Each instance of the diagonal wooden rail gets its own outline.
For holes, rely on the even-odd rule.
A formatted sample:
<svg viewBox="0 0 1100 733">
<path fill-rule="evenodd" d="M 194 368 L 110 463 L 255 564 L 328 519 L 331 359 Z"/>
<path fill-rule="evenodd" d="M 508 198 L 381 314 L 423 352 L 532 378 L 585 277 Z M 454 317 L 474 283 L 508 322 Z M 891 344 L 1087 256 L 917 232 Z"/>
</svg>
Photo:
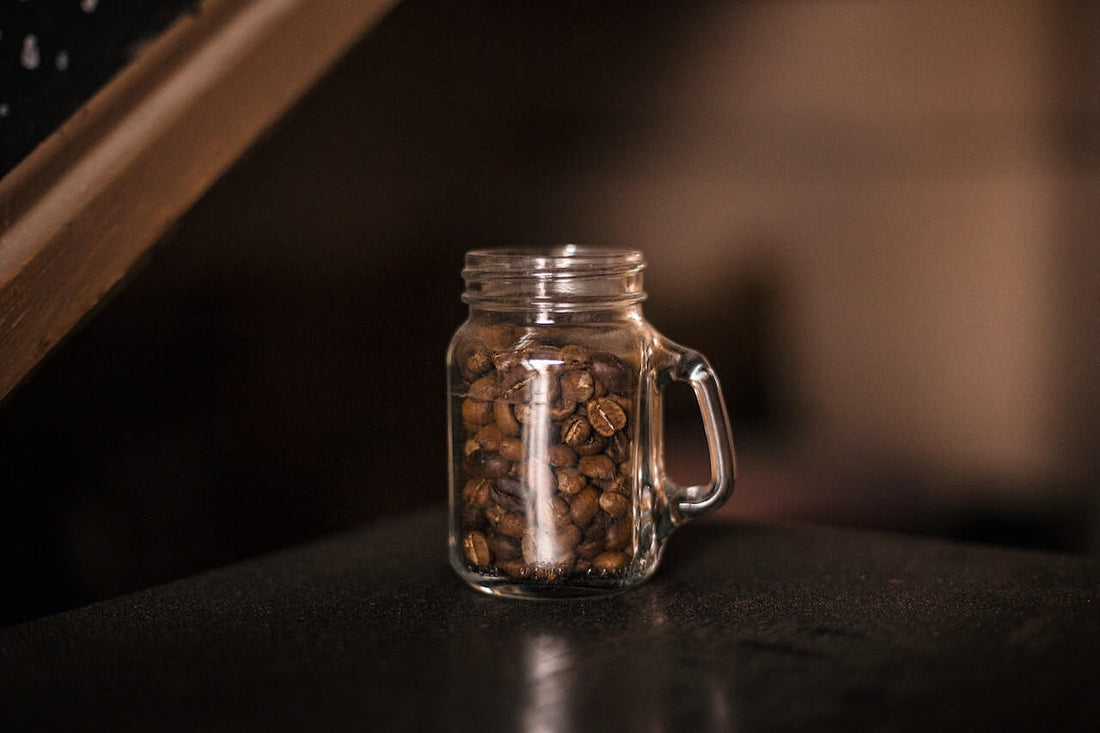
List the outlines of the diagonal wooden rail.
<svg viewBox="0 0 1100 733">
<path fill-rule="evenodd" d="M 267 128 L 288 110 L 397 0 L 207 0 L 196 13 L 179 19 L 0 183 L 0 401 L 7 395 L 88 312 L 95 308 L 167 229 L 232 165 Z"/>
</svg>

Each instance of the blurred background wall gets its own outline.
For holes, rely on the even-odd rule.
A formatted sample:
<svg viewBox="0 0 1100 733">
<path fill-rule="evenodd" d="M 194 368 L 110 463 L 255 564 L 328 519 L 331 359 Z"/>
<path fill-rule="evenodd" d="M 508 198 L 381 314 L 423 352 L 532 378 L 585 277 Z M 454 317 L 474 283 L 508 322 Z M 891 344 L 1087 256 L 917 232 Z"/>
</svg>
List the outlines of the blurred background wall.
<svg viewBox="0 0 1100 733">
<path fill-rule="evenodd" d="M 464 314 L 459 275 L 464 250 L 492 244 L 590 242 L 642 248 L 649 259 L 647 315 L 664 333 L 709 355 L 723 380 L 740 448 L 741 480 L 726 515 L 853 524 L 1076 552 L 1093 549 L 1097 512 L 1100 282 L 1100 9 L 1088 2 L 866 0 L 645 3 L 450 3 L 410 0 L 402 4 L 187 215 L 125 286 L 0 407 L 0 516 L 8 622 L 89 602 L 445 499 L 442 351 Z M 683 481 L 704 479 L 706 460 L 690 394 L 679 393 L 670 404 L 672 474 Z"/>
</svg>

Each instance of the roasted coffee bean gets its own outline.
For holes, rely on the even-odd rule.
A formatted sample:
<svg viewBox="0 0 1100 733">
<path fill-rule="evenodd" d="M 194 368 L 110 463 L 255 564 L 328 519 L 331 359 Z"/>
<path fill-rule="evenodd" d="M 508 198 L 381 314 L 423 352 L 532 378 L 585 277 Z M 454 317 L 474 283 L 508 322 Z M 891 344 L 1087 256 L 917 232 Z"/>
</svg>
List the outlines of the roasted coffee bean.
<svg viewBox="0 0 1100 733">
<path fill-rule="evenodd" d="M 600 453 L 604 450 L 606 443 L 606 439 L 601 436 L 593 433 L 586 440 L 579 444 L 571 446 L 581 456 L 593 456 Z"/>
<path fill-rule="evenodd" d="M 472 564 L 480 566 L 488 566 L 491 561 L 491 554 L 486 536 L 481 531 L 473 531 L 467 533 L 464 538 L 463 545 L 464 552 L 467 558 Z"/>
<path fill-rule="evenodd" d="M 630 442 L 623 432 L 617 432 L 607 440 L 604 450 L 610 459 L 618 464 L 628 459 L 630 454 Z"/>
<path fill-rule="evenodd" d="M 587 478 L 581 474 L 579 470 L 571 468 L 560 468 L 556 472 L 558 490 L 563 493 L 569 495 L 575 495 L 584 489 L 587 484 Z"/>
<path fill-rule="evenodd" d="M 501 517 L 496 526 L 497 531 L 504 535 L 517 539 L 522 538 L 526 529 L 526 524 L 523 516 L 519 514 L 506 512 Z"/>
<path fill-rule="evenodd" d="M 495 423 L 491 423 L 480 429 L 474 438 L 475 443 L 483 450 L 491 452 L 498 452 L 503 438 L 503 432 Z"/>
<path fill-rule="evenodd" d="M 605 437 L 610 437 L 625 426 L 627 421 L 625 413 L 615 401 L 608 398 L 600 398 L 589 402 L 586 407 L 587 416 L 593 430 Z"/>
<path fill-rule="evenodd" d="M 606 455 L 600 454 L 590 456 L 583 456 L 578 461 L 578 468 L 584 475 L 594 479 L 602 479 L 607 480 L 613 478 L 615 474 L 615 470 L 614 463 Z"/>
<path fill-rule="evenodd" d="M 531 570 L 529 566 L 520 559 L 516 559 L 500 563 L 500 568 L 509 576 L 518 579 L 526 578 L 531 576 Z"/>
<path fill-rule="evenodd" d="M 632 529 L 630 519 L 626 517 L 611 521 L 609 525 L 605 539 L 605 544 L 608 550 L 622 550 L 630 544 L 632 536 Z"/>
<path fill-rule="evenodd" d="M 622 568 L 625 564 L 627 559 L 625 553 L 614 551 L 608 551 L 600 554 L 592 559 L 592 567 L 597 570 L 604 572 L 618 570 Z"/>
<path fill-rule="evenodd" d="M 592 398 L 594 390 L 594 381 L 590 372 L 586 370 L 572 370 L 564 373 L 559 382 L 563 400 L 574 402 L 586 402 Z"/>
<path fill-rule="evenodd" d="M 571 466 L 575 464 L 577 460 L 577 456 L 575 452 L 566 445 L 560 444 L 555 444 L 548 449 L 548 460 L 551 466 L 558 468 Z"/>
<path fill-rule="evenodd" d="M 487 519 L 483 510 L 476 506 L 468 504 L 464 504 L 460 511 L 460 525 L 463 529 L 470 530 L 479 530 L 484 528 L 487 523 Z"/>
<path fill-rule="evenodd" d="M 521 558 L 521 550 L 519 542 L 512 538 L 505 535 L 493 533 L 488 539 L 489 548 L 492 556 L 499 563 L 510 560 L 516 560 Z"/>
<path fill-rule="evenodd" d="M 549 496 L 556 484 L 556 478 L 553 469 L 545 463 L 529 461 L 518 464 L 517 478 L 521 479 L 535 493 L 540 496 Z"/>
<path fill-rule="evenodd" d="M 577 407 L 577 402 L 567 402 L 563 400 L 559 400 L 550 406 L 548 413 L 551 419 L 555 421 L 561 421 L 573 414 Z"/>
<path fill-rule="evenodd" d="M 605 480 L 592 480 L 594 484 L 604 491 L 618 493 L 627 496 L 629 493 L 627 486 L 628 479 L 622 475 L 617 473 L 611 479 Z"/>
<path fill-rule="evenodd" d="M 582 530 L 577 526 L 571 523 L 565 525 L 561 528 L 556 536 L 556 540 L 559 546 L 571 550 L 575 548 L 581 540 L 582 536 Z"/>
<path fill-rule="evenodd" d="M 628 396 L 620 394 L 612 394 L 608 397 L 617 404 L 624 412 L 629 422 L 629 417 L 633 408 L 633 400 Z"/>
<path fill-rule="evenodd" d="M 548 510 L 554 524 L 559 529 L 567 526 L 571 526 L 571 513 L 569 503 L 559 496 L 554 496 L 547 504 Z"/>
<path fill-rule="evenodd" d="M 482 426 L 493 420 L 493 404 L 490 402 L 485 402 L 470 398 L 466 398 L 463 402 L 461 408 L 462 419 L 466 423 L 477 426 Z"/>
<path fill-rule="evenodd" d="M 592 487 L 586 487 L 574 497 L 570 506 L 570 514 L 574 524 L 580 527 L 587 526 L 596 515 L 599 510 L 598 492 Z"/>
<path fill-rule="evenodd" d="M 532 423 L 533 419 L 538 417 L 538 415 L 529 404 L 516 404 L 513 408 L 513 413 L 519 424 L 526 425 Z"/>
<path fill-rule="evenodd" d="M 585 541 L 595 541 L 602 545 L 606 537 L 607 530 L 610 524 L 610 517 L 604 512 L 600 511 L 584 529 L 584 537 Z"/>
<path fill-rule="evenodd" d="M 570 417 L 563 423 L 560 434 L 563 443 L 572 446 L 579 446 L 587 441 L 591 433 L 591 426 L 587 419 L 579 415 L 575 415 Z"/>
<path fill-rule="evenodd" d="M 463 375 L 468 381 L 472 381 L 492 368 L 492 364 L 491 355 L 486 347 L 477 347 L 466 359 L 464 363 Z"/>
<path fill-rule="evenodd" d="M 610 392 L 626 392 L 630 387 L 630 375 L 632 370 L 623 360 L 612 354 L 604 352 L 592 353 L 591 360 L 591 370 L 594 377 Z"/>
<path fill-rule="evenodd" d="M 467 392 L 468 396 L 476 400 L 487 402 L 491 402 L 499 396 L 500 390 L 500 386 L 497 379 L 492 376 L 486 376 L 478 379 L 471 384 Z"/>
<path fill-rule="evenodd" d="M 527 369 L 514 369 L 503 374 L 501 397 L 512 404 L 520 404 L 528 402 L 531 397 L 531 388 L 537 377 L 537 372 Z"/>
<path fill-rule="evenodd" d="M 586 539 L 578 544 L 575 550 L 577 556 L 586 560 L 591 560 L 599 554 L 604 551 L 604 545 L 602 540 L 590 540 Z M 579 566 L 577 569 L 581 569 Z"/>
<path fill-rule="evenodd" d="M 491 526 L 495 528 L 506 513 L 502 508 L 495 504 L 491 503 L 485 510 L 486 517 Z"/>
<path fill-rule="evenodd" d="M 490 500 L 490 489 L 493 483 L 491 479 L 485 478 L 475 478 L 466 482 L 462 492 L 464 503 L 477 507 L 484 508 L 488 507 Z"/>
<path fill-rule="evenodd" d="M 465 464 L 467 475 L 473 477 L 499 478 L 507 475 L 512 464 L 497 453 L 477 449 L 467 457 Z"/>
<path fill-rule="evenodd" d="M 521 432 L 521 427 L 519 423 L 515 418 L 512 408 L 508 403 L 502 400 L 497 400 L 493 406 L 493 414 L 495 423 L 501 430 L 504 435 L 511 436 L 519 436 Z"/>
<path fill-rule="evenodd" d="M 561 357 L 564 363 L 568 365 L 580 365 L 587 364 L 591 357 L 590 351 L 585 347 L 578 345 L 567 345 L 561 348 Z"/>
<path fill-rule="evenodd" d="M 489 495 L 492 501 L 507 511 L 512 512 L 524 512 L 527 506 L 527 492 L 522 482 L 506 476 L 496 479 L 489 491 Z"/>
<path fill-rule="evenodd" d="M 519 462 L 523 460 L 525 452 L 522 441 L 515 437 L 506 437 L 501 440 L 499 450 L 500 455 L 511 462 Z"/>
<path fill-rule="evenodd" d="M 606 491 L 599 496 L 599 504 L 600 508 L 613 518 L 619 518 L 625 516 L 630 507 L 630 503 L 624 495 L 610 491 Z"/>
</svg>

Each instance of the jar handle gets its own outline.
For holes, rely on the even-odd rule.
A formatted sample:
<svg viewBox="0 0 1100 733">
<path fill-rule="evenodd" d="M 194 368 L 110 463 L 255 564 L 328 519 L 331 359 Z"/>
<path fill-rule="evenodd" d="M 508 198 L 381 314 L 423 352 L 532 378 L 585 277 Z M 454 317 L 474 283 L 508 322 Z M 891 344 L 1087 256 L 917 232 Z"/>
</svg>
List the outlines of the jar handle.
<svg viewBox="0 0 1100 733">
<path fill-rule="evenodd" d="M 674 361 L 660 373 L 657 387 L 661 390 L 673 381 L 690 383 L 698 402 L 708 445 L 711 468 L 711 479 L 708 484 L 677 488 L 673 485 L 673 522 L 677 524 L 699 517 L 720 507 L 732 494 L 736 476 L 736 461 L 731 429 L 724 400 L 716 374 L 704 356 L 698 352 L 665 340 L 664 346 Z"/>
</svg>

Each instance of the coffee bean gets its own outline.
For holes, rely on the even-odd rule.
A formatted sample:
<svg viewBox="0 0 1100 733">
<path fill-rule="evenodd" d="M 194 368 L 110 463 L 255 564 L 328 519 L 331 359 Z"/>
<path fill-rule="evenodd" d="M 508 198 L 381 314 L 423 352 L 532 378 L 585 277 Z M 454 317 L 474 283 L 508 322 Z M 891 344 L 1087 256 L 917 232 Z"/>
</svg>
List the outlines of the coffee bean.
<svg viewBox="0 0 1100 733">
<path fill-rule="evenodd" d="M 518 480 L 508 477 L 501 477 L 495 481 L 489 491 L 490 499 L 504 509 L 510 512 L 524 512 L 527 506 L 527 492 L 523 484 Z"/>
<path fill-rule="evenodd" d="M 496 526 L 497 531 L 504 535 L 517 539 L 523 537 L 526 527 L 524 517 L 515 513 L 505 513 L 500 519 Z"/>
<path fill-rule="evenodd" d="M 608 528 L 605 540 L 606 547 L 610 550 L 622 550 L 631 542 L 632 536 L 632 526 L 629 518 L 625 517 L 611 522 Z"/>
<path fill-rule="evenodd" d="M 481 448 L 486 451 L 493 452 L 498 452 L 503 438 L 503 431 L 494 423 L 490 423 L 479 430 L 474 439 L 475 443 Z"/>
<path fill-rule="evenodd" d="M 571 526 L 571 513 L 569 503 L 559 496 L 554 496 L 548 504 L 549 513 L 555 526 L 560 529 L 564 527 Z"/>
<path fill-rule="evenodd" d="M 625 426 L 627 421 L 625 413 L 615 401 L 607 398 L 600 398 L 587 403 L 587 416 L 593 430 L 605 437 L 610 437 Z"/>
<path fill-rule="evenodd" d="M 463 529 L 470 530 L 479 530 L 484 528 L 487 523 L 487 519 L 484 511 L 480 508 L 476 506 L 468 504 L 464 504 L 460 511 L 460 525 Z"/>
<path fill-rule="evenodd" d="M 574 524 L 581 526 L 585 526 L 589 524 L 599 510 L 598 492 L 593 487 L 587 487 L 575 496 L 570 506 L 570 514 Z"/>
<path fill-rule="evenodd" d="M 623 494 L 606 491 L 599 496 L 599 506 L 610 516 L 617 519 L 624 516 L 630 508 L 630 503 Z"/>
<path fill-rule="evenodd" d="M 498 397 L 500 390 L 500 386 L 496 378 L 492 376 L 485 376 L 474 381 L 470 386 L 467 393 L 470 398 L 484 402 L 490 402 Z"/>
<path fill-rule="evenodd" d="M 496 453 L 479 449 L 468 455 L 465 464 L 467 475 L 474 477 L 499 478 L 507 475 L 511 467 L 511 463 Z"/>
<path fill-rule="evenodd" d="M 618 570 L 622 568 L 626 562 L 626 556 L 624 553 L 615 551 L 608 551 L 600 554 L 592 559 L 592 567 L 597 570 L 604 572 Z"/>
<path fill-rule="evenodd" d="M 577 446 L 582 444 L 589 439 L 591 431 L 591 426 L 587 419 L 579 415 L 574 415 L 566 420 L 562 426 L 560 434 L 563 443 L 572 446 Z"/>
<path fill-rule="evenodd" d="M 521 462 L 524 458 L 524 449 L 523 444 L 518 438 L 512 437 L 506 437 L 501 440 L 499 450 L 500 455 L 506 459 L 513 462 Z"/>
<path fill-rule="evenodd" d="M 520 545 L 516 540 L 505 535 L 493 533 L 488 539 L 489 547 L 492 557 L 496 559 L 498 563 L 505 561 L 519 559 L 521 556 L 521 550 Z"/>
<path fill-rule="evenodd" d="M 592 456 L 598 454 L 605 449 L 606 439 L 596 434 L 591 434 L 586 440 L 579 444 L 571 446 L 581 456 Z"/>
<path fill-rule="evenodd" d="M 614 477 L 615 473 L 614 463 L 605 455 L 599 454 L 597 455 L 581 457 L 578 462 L 578 468 L 584 475 L 594 479 L 610 479 Z"/>
<path fill-rule="evenodd" d="M 491 556 L 489 547 L 486 536 L 481 531 L 474 531 L 466 533 L 463 543 L 464 552 L 467 558 L 472 564 L 480 566 L 488 566 L 491 561 Z"/>
<path fill-rule="evenodd" d="M 493 404 L 489 402 L 484 402 L 472 398 L 468 398 L 463 401 L 461 408 L 461 413 L 463 421 L 472 425 L 481 426 L 490 422 L 493 418 Z"/>
<path fill-rule="evenodd" d="M 521 427 L 519 423 L 515 418 L 512 408 L 508 403 L 502 400 L 497 400 L 493 406 L 493 414 L 495 423 L 501 430 L 504 435 L 511 436 L 519 436 L 521 432 Z"/>
<path fill-rule="evenodd" d="M 555 421 L 559 421 L 563 420 L 571 415 L 575 412 L 577 406 L 577 402 L 568 402 L 563 399 L 556 402 L 550 406 L 549 413 L 550 418 Z"/>
<path fill-rule="evenodd" d="M 559 383 L 563 400 L 567 400 L 575 403 L 580 402 L 586 402 L 592 398 L 594 390 L 594 381 L 590 372 L 586 370 L 572 370 L 563 374 Z"/>
<path fill-rule="evenodd" d="M 629 389 L 631 369 L 623 360 L 612 354 L 604 352 L 592 353 L 591 360 L 591 370 L 594 377 L 610 392 L 623 392 Z"/>
<path fill-rule="evenodd" d="M 609 458 L 616 463 L 621 463 L 629 458 L 630 441 L 623 432 L 620 431 L 611 436 L 608 440 L 604 449 Z"/>
<path fill-rule="evenodd" d="M 492 480 L 487 478 L 478 478 L 467 481 L 463 489 L 462 496 L 465 504 L 477 507 L 484 508 L 488 506 L 490 502 L 490 488 L 492 485 Z"/>
<path fill-rule="evenodd" d="M 588 560 L 590 560 L 599 554 L 604 551 L 604 545 L 602 540 L 590 540 L 586 539 L 578 544 L 575 550 L 578 557 Z"/>
<path fill-rule="evenodd" d="M 551 466 L 558 467 L 566 467 L 574 465 L 577 460 L 577 455 L 572 449 L 565 445 L 557 444 L 550 447 L 548 451 L 548 460 Z"/>
<path fill-rule="evenodd" d="M 586 348 L 579 345 L 566 345 L 561 350 L 561 357 L 564 363 L 570 365 L 580 365 L 587 364 L 591 357 L 590 351 Z"/>
<path fill-rule="evenodd" d="M 471 381 L 489 370 L 492 366 L 491 356 L 487 348 L 479 347 L 472 352 L 466 359 L 464 365 L 463 375 L 469 381 Z"/>
<path fill-rule="evenodd" d="M 569 468 L 561 468 L 556 471 L 557 483 L 557 487 L 560 492 L 569 495 L 575 495 L 584 489 L 587 484 L 587 479 L 577 469 Z"/>
</svg>

